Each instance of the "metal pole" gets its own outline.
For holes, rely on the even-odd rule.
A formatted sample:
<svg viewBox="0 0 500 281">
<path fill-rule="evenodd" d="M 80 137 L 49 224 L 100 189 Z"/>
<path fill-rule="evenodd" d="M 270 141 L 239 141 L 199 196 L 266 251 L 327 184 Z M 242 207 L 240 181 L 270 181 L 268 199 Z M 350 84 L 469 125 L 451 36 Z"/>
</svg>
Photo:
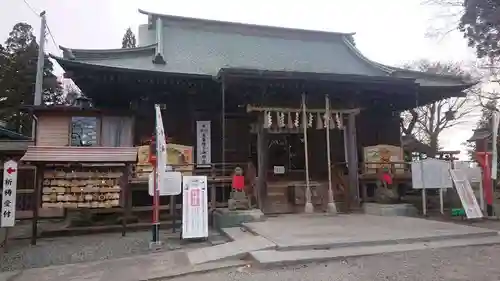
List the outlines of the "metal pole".
<svg viewBox="0 0 500 281">
<path fill-rule="evenodd" d="M 45 60 L 44 53 L 45 42 L 46 28 L 46 22 L 45 11 L 40 13 L 41 20 L 40 39 L 38 54 L 37 69 L 36 75 L 35 90 L 34 101 L 34 105 L 40 105 L 42 102 L 42 92 L 43 80 L 44 58 Z"/>
<path fill-rule="evenodd" d="M 305 165 L 306 181 L 306 185 L 305 194 L 306 200 L 304 212 L 307 213 L 312 213 L 314 212 L 314 208 L 311 199 L 312 196 L 310 187 L 309 172 L 308 150 L 307 131 L 307 114 L 305 98 L 305 94 L 302 94 L 302 108 L 303 116 L 302 121 L 303 129 L 305 158 Z"/>
<path fill-rule="evenodd" d="M 330 144 L 331 146 L 330 137 L 330 124 L 331 120 L 330 109 L 330 103 L 328 95 L 325 95 L 325 104 L 326 118 L 325 128 L 326 132 L 327 154 L 328 176 L 328 202 L 327 209 L 328 213 L 335 214 L 337 213 L 337 209 L 334 200 L 332 185 L 332 173 L 331 169 L 332 169 L 331 159 Z"/>
<path fill-rule="evenodd" d="M 221 123 L 222 130 L 221 128 L 222 140 L 222 160 L 222 176 L 225 176 L 225 164 L 226 166 L 225 160 L 225 158 L 226 134 L 225 112 L 225 105 L 226 107 L 225 100 L 225 87 L 224 78 L 222 78 L 222 102 L 221 100 L 222 105 L 221 120 L 222 125 Z"/>
</svg>

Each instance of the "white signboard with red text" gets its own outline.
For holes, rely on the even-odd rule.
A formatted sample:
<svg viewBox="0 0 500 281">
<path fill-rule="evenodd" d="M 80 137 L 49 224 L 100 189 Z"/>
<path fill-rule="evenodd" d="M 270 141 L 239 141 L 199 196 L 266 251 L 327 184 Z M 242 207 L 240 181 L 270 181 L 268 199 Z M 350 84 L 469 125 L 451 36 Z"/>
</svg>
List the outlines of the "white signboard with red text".
<svg viewBox="0 0 500 281">
<path fill-rule="evenodd" d="M 18 167 L 17 162 L 11 160 L 4 163 L 3 183 L 2 194 L 2 205 L 0 217 L 0 227 L 13 227 L 15 224 L 16 202 L 17 177 L 18 173 Z"/>
<path fill-rule="evenodd" d="M 207 176 L 183 176 L 182 181 L 183 202 L 182 207 L 182 239 L 204 238 L 208 238 L 208 211 L 207 180 Z"/>
</svg>

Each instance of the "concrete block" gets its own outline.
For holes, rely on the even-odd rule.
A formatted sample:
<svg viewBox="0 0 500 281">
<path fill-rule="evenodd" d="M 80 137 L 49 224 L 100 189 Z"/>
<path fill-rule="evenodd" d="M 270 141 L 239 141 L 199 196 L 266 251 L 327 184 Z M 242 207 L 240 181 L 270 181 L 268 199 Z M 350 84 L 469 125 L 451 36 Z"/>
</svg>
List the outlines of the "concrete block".
<svg viewBox="0 0 500 281">
<path fill-rule="evenodd" d="M 214 211 L 213 218 L 213 225 L 215 229 L 220 230 L 223 228 L 227 228 L 238 227 L 242 225 L 242 223 L 249 222 L 263 221 L 265 219 L 264 215 L 261 210 L 257 209 L 245 210 L 236 210 L 232 211 L 226 208 L 222 209 L 218 209 Z"/>
<path fill-rule="evenodd" d="M 254 234 L 247 230 L 243 227 L 232 227 L 230 228 L 225 228 L 221 229 L 221 233 L 222 233 L 228 237 L 231 241 L 234 241 L 250 237 L 254 236 Z"/>
<path fill-rule="evenodd" d="M 191 251 L 187 253 L 189 261 L 193 265 L 209 262 L 223 260 L 231 258 L 242 258 L 246 256 L 249 252 L 254 251 L 267 249 L 274 248 L 275 244 L 268 240 L 262 237 L 257 236 L 250 237 L 227 243 L 210 247 L 202 248 Z"/>
<path fill-rule="evenodd" d="M 365 214 L 375 215 L 382 216 L 417 216 L 418 212 L 417 208 L 411 204 L 390 204 L 368 203 L 364 203 L 363 206 L 363 210 Z"/>
<path fill-rule="evenodd" d="M 341 259 L 349 257 L 355 257 L 382 254 L 420 250 L 453 247 L 488 245 L 500 244 L 500 236 L 469 239 L 454 239 L 443 241 L 401 244 L 369 246 L 349 247 L 339 248 L 327 250 L 309 250 L 287 251 L 266 250 L 250 252 L 250 257 L 262 266 L 281 266 L 306 263 L 311 262 L 320 262 L 330 260 Z"/>
</svg>

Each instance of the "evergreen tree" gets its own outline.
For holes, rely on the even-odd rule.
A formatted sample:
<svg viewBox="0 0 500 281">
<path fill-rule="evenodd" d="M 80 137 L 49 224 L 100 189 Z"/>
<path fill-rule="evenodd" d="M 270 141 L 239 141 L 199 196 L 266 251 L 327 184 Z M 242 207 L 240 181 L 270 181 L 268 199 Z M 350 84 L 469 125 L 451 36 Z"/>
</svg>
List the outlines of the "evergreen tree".
<svg viewBox="0 0 500 281">
<path fill-rule="evenodd" d="M 488 131 L 491 131 L 492 127 L 492 120 L 493 114 L 497 109 L 496 110 L 497 106 L 498 103 L 496 98 L 491 98 L 484 104 L 481 110 L 481 116 L 477 123 L 476 127 L 476 131 L 478 129 L 488 129 Z M 476 148 L 475 142 L 469 142 L 465 143 L 465 144 L 467 148 L 467 152 L 471 160 L 475 160 L 475 156 Z"/>
<path fill-rule="evenodd" d="M 33 104 L 36 77 L 38 50 L 38 45 L 31 26 L 25 23 L 18 23 L 13 28 L 5 42 L 5 47 L 0 49 L 0 120 L 6 121 L 10 129 L 29 135 L 31 134 L 31 120 L 27 114 L 21 111 L 21 107 Z M 42 94 L 43 102 L 48 105 L 59 104 L 63 101 L 62 90 L 59 83 L 53 73 L 53 66 L 51 61 L 46 57 L 45 59 Z"/>
<path fill-rule="evenodd" d="M 463 4 L 464 12 L 460 20 L 459 28 L 468 40 L 469 46 L 476 48 L 476 53 L 479 58 L 487 57 L 492 58 L 496 58 L 500 56 L 500 46 L 498 43 L 500 40 L 500 20 L 498 12 L 500 9 L 500 1 L 496 0 L 461 0 L 459 4 Z"/>
<path fill-rule="evenodd" d="M 125 33 L 122 40 L 122 48 L 132 48 L 136 47 L 136 38 L 134 34 L 131 29 L 132 28 L 128 28 Z"/>
</svg>

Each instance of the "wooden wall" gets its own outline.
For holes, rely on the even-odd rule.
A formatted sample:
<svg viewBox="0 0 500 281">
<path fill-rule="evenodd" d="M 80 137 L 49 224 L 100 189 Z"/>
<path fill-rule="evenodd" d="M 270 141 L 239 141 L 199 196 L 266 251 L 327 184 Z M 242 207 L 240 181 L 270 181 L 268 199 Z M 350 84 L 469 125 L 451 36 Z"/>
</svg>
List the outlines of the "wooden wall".
<svg viewBox="0 0 500 281">
<path fill-rule="evenodd" d="M 55 115 L 42 115 L 38 116 L 36 136 L 36 146 L 68 146 L 69 144 L 70 136 L 71 116 Z"/>
</svg>

